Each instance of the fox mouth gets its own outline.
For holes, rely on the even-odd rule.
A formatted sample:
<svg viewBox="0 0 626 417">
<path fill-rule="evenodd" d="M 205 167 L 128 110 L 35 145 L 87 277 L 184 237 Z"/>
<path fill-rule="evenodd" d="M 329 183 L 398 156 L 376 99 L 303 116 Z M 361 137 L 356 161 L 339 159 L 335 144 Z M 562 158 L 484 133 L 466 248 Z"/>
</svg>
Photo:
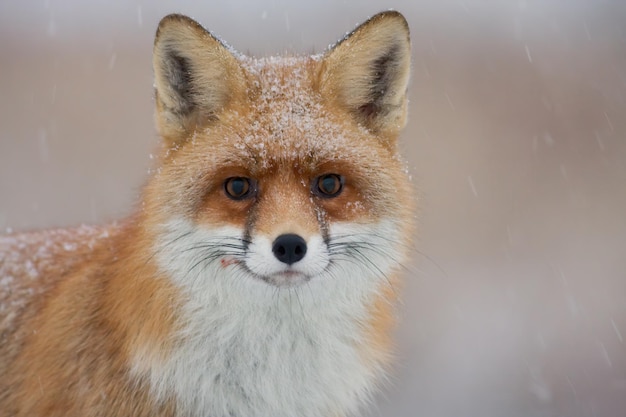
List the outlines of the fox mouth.
<svg viewBox="0 0 626 417">
<path fill-rule="evenodd" d="M 249 271 L 253 276 L 271 285 L 281 288 L 292 288 L 310 282 L 311 276 L 301 272 L 291 269 L 286 269 L 286 270 L 277 272 L 270 275 L 260 275 L 253 272 Z"/>
<path fill-rule="evenodd" d="M 291 270 L 284 270 L 286 271 L 282 271 L 275 274 L 277 276 L 288 278 L 295 277 L 302 275 L 304 275 L 299 272 Z"/>
<path fill-rule="evenodd" d="M 286 270 L 277 273 L 270 277 L 266 277 L 265 280 L 272 283 L 276 285 L 279 280 L 281 282 L 280 286 L 285 286 L 289 287 L 298 285 L 303 284 L 310 281 L 311 277 L 301 272 L 296 271 L 292 270 Z"/>
<path fill-rule="evenodd" d="M 244 261 L 228 256 L 227 256 L 220 259 L 220 265 L 224 268 L 234 265 L 241 267 L 250 275 L 267 283 L 279 287 L 294 287 L 310 281 L 311 276 L 289 267 L 284 270 L 268 275 L 263 275 L 256 273 L 249 268 L 247 266 Z"/>
</svg>

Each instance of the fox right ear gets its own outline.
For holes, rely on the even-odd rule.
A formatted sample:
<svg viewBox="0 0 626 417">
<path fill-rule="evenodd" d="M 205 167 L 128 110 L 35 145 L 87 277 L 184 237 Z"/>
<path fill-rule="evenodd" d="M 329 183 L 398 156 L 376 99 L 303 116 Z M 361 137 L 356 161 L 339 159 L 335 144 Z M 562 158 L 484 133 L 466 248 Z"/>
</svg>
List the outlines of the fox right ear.
<svg viewBox="0 0 626 417">
<path fill-rule="evenodd" d="M 153 53 L 158 127 L 161 134 L 166 140 L 175 141 L 188 137 L 190 133 L 217 118 L 221 110 L 237 96 L 245 93 L 245 76 L 238 61 L 224 44 L 213 36 L 195 21 L 183 15 L 172 14 L 163 18 L 159 24 L 156 35 Z"/>
<path fill-rule="evenodd" d="M 408 24 L 400 12 L 388 11 L 377 14 L 358 27 L 326 53 L 324 57 L 320 77 L 320 86 L 323 94 L 351 112 L 358 122 L 369 129 L 390 139 L 396 136 L 406 123 L 407 99 L 407 90 L 410 68 L 410 45 Z"/>
</svg>

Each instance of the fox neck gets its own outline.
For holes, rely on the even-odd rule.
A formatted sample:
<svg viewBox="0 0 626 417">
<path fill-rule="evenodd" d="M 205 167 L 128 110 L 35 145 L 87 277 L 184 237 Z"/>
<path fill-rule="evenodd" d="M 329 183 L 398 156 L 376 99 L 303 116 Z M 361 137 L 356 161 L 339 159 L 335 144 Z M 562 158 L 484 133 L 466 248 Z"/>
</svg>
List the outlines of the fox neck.
<svg viewBox="0 0 626 417">
<path fill-rule="evenodd" d="M 377 280 L 346 271 L 315 279 L 300 287 L 279 289 L 245 274 L 239 269 L 216 262 L 205 268 L 191 268 L 196 264 L 185 249 L 200 237 L 182 221 L 171 227 L 176 233 L 161 239 L 170 243 L 156 248 L 158 266 L 180 290 L 182 300 L 173 336 L 172 348 L 165 354 L 154 352 L 152 345 L 146 344 L 135 351 L 133 369 L 136 376 L 147 379 L 155 396 L 163 400 L 173 397 L 178 405 L 190 415 L 231 416 L 303 416 L 340 415 L 353 411 L 372 389 L 373 382 L 381 371 L 381 364 L 367 359 L 377 355 L 369 355 L 365 330 L 368 314 L 380 285 Z"/>
</svg>

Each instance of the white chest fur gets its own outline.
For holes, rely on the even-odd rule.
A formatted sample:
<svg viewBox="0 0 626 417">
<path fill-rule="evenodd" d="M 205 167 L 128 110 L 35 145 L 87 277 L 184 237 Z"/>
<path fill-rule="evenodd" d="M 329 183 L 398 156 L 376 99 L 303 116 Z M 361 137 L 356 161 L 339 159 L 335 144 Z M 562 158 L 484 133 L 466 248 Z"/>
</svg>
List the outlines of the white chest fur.
<svg viewBox="0 0 626 417">
<path fill-rule="evenodd" d="M 271 417 L 340 416 L 353 413 L 372 389 L 380 368 L 364 358 L 369 346 L 364 338 L 364 326 L 368 318 L 367 310 L 385 278 L 377 276 L 387 267 L 381 258 L 374 274 L 366 263 L 361 267 L 352 263 L 338 265 L 304 285 L 290 289 L 279 289 L 246 274 L 235 266 L 225 267 L 218 262 L 211 263 L 202 268 L 193 268 L 199 255 L 189 248 L 200 242 L 215 238 L 217 232 L 191 231 L 178 222 L 175 235 L 186 236 L 159 248 L 159 264 L 187 294 L 182 330 L 177 336 L 178 346 L 165 361 L 150 365 L 150 380 L 154 394 L 161 398 L 174 394 L 180 409 L 193 416 L 214 417 Z M 233 230 L 221 230 L 217 235 L 232 236 Z M 139 368 L 146 369 L 143 363 Z"/>
</svg>

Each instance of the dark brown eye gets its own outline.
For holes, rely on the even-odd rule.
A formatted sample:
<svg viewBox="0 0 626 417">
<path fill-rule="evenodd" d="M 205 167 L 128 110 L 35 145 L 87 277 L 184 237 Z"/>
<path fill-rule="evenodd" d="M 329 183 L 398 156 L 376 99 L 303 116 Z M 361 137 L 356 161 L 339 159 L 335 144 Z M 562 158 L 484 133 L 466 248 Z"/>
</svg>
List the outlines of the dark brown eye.
<svg viewBox="0 0 626 417">
<path fill-rule="evenodd" d="M 249 196 L 251 192 L 251 180 L 247 178 L 243 177 L 231 177 L 226 180 L 224 184 L 224 188 L 226 193 L 228 197 L 234 200 L 240 200 L 245 198 Z"/>
<path fill-rule="evenodd" d="M 315 182 L 313 190 L 315 194 L 321 197 L 328 198 L 336 197 L 341 193 L 344 181 L 344 179 L 342 176 L 335 174 L 326 174 L 317 178 Z"/>
</svg>

